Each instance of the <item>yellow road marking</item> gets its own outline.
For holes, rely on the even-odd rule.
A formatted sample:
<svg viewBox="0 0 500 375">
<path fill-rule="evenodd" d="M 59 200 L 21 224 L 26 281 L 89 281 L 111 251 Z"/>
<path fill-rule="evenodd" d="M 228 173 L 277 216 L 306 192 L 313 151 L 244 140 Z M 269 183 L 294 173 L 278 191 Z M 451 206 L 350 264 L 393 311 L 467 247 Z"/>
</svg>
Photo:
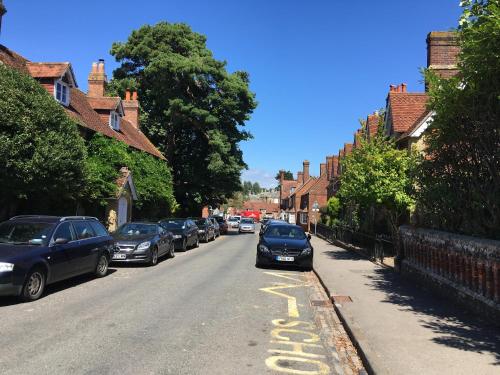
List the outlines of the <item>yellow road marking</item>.
<svg viewBox="0 0 500 375">
<path fill-rule="evenodd" d="M 284 298 L 288 299 L 288 313 L 289 317 L 293 318 L 297 318 L 300 316 L 298 310 L 296 298 L 292 296 L 276 291 L 276 290 L 301 287 L 304 285 L 290 284 L 281 284 L 279 285 L 265 288 L 261 288 L 260 290 L 266 292 L 277 295 Z"/>
<path fill-rule="evenodd" d="M 286 273 L 272 272 L 263 272 L 266 274 L 270 275 L 287 279 L 303 283 L 303 280 L 299 278 L 299 279 L 289 276 L 291 274 Z"/>
<path fill-rule="evenodd" d="M 330 368 L 324 363 L 318 360 L 306 358 L 278 355 L 280 356 L 272 356 L 266 359 L 266 365 L 271 369 L 275 371 L 291 374 L 300 375 L 326 375 L 330 373 Z M 316 370 L 300 370 L 287 367 L 280 366 L 279 364 L 280 360 L 282 362 L 287 362 L 289 367 L 289 364 L 295 362 L 312 365 L 316 367 Z"/>
</svg>

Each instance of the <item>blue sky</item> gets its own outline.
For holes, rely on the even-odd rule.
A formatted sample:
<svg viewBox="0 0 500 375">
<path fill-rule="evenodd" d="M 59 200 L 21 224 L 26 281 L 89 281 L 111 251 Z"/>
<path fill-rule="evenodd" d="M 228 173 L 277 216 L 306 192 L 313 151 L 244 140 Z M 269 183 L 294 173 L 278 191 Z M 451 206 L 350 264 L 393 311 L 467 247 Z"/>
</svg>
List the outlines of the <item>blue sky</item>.
<svg viewBox="0 0 500 375">
<path fill-rule="evenodd" d="M 5 16 L 0 42 L 33 61 L 70 61 L 73 65 L 79 86 L 84 92 L 91 62 L 105 58 L 108 77 L 116 65 L 109 53 L 112 42 L 125 40 L 132 30 L 146 23 L 153 24 L 161 21 L 189 23 L 194 31 L 207 35 L 208 45 L 218 59 L 227 61 L 229 71 L 245 70 L 250 73 L 252 90 L 256 93 L 259 105 L 247 127 L 255 138 L 241 145 L 249 168 L 242 177 L 268 186 L 274 183 L 273 177 L 281 167 L 295 173 L 302 168 L 302 159 L 310 160 L 312 173 L 317 175 L 326 155 L 336 154 L 345 142 L 351 142 L 359 119 L 385 105 L 385 98 L 390 84 L 408 83 L 408 91 L 423 91 L 419 69 L 426 65 L 426 34 L 433 30 L 448 30 L 456 26 L 461 11 L 458 0 L 354 0 L 350 1 L 316 0 L 305 1 L 291 0 L 181 0 L 99 0 L 78 1 L 74 0 L 3 0 L 9 12 Z"/>
</svg>

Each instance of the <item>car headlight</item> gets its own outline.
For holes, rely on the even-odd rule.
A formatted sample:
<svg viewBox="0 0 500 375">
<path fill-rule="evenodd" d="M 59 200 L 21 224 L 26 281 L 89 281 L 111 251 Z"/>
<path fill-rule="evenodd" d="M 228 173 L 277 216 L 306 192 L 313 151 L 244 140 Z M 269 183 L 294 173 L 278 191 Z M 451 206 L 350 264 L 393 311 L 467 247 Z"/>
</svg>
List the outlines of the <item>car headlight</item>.
<svg viewBox="0 0 500 375">
<path fill-rule="evenodd" d="M 182 235 L 173 235 L 174 240 L 175 239 L 179 239 L 182 238 Z"/>
<path fill-rule="evenodd" d="M 259 249 L 260 251 L 265 253 L 269 253 L 271 251 L 264 245 L 259 245 Z"/>
<path fill-rule="evenodd" d="M 199 233 L 203 233 L 206 231 L 202 229 L 199 229 L 198 231 Z"/>
<path fill-rule="evenodd" d="M 151 247 L 151 243 L 150 241 L 146 241 L 146 242 L 141 243 L 138 245 L 136 250 L 145 250 L 149 249 L 150 245 Z"/>
<path fill-rule="evenodd" d="M 312 253 L 312 249 L 309 247 L 306 248 L 302 250 L 302 255 L 308 255 Z"/>
<path fill-rule="evenodd" d="M 13 271 L 14 265 L 15 264 L 7 263 L 0 263 L 0 272 L 6 272 Z"/>
</svg>

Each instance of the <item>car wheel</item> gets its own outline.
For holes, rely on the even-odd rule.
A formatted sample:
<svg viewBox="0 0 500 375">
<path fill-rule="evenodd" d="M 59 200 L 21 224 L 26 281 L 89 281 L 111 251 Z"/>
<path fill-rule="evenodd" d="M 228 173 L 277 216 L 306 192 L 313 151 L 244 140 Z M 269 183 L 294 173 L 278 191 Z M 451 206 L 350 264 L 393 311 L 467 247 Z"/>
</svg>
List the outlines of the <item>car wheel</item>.
<svg viewBox="0 0 500 375">
<path fill-rule="evenodd" d="M 195 248 L 198 248 L 199 247 L 200 239 L 199 241 L 199 236 L 197 236 L 195 246 Z"/>
<path fill-rule="evenodd" d="M 208 233 L 206 233 L 204 238 L 204 242 L 207 243 L 209 242 L 209 238 Z"/>
<path fill-rule="evenodd" d="M 186 237 L 183 241 L 182 246 L 182 251 L 185 252 L 187 251 L 187 240 Z"/>
<path fill-rule="evenodd" d="M 172 240 L 170 247 L 169 254 L 169 258 L 174 258 L 175 256 L 175 246 L 173 241 Z"/>
<path fill-rule="evenodd" d="M 256 260 L 255 267 L 258 268 L 263 268 L 263 266 L 261 262 L 260 261 L 258 256 L 256 256 Z"/>
<path fill-rule="evenodd" d="M 46 273 L 40 268 L 35 268 L 28 274 L 20 296 L 22 300 L 27 302 L 34 301 L 40 298 L 44 292 L 46 280 Z"/>
<path fill-rule="evenodd" d="M 158 261 L 158 248 L 156 247 L 152 250 L 151 254 L 151 258 L 149 264 L 150 266 L 154 266 L 157 265 Z"/>
<path fill-rule="evenodd" d="M 109 263 L 108 259 L 105 254 L 101 254 L 96 265 L 95 271 L 94 273 L 96 277 L 103 277 L 107 275 Z"/>
</svg>

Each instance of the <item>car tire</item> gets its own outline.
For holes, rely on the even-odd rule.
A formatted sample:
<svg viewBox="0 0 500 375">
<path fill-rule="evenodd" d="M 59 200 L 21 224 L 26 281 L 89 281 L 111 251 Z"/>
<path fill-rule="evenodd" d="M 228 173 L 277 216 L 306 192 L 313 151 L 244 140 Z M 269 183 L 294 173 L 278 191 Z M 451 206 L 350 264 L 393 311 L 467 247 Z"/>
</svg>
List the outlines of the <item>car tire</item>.
<svg viewBox="0 0 500 375">
<path fill-rule="evenodd" d="M 194 247 L 197 248 L 198 248 L 200 243 L 199 236 L 197 236 L 196 242 Z"/>
<path fill-rule="evenodd" d="M 104 254 L 101 254 L 98 259 L 94 273 L 95 277 L 101 278 L 107 275 L 108 271 L 109 263 L 108 257 Z"/>
<path fill-rule="evenodd" d="M 209 237 L 208 233 L 206 233 L 204 238 L 204 242 L 207 243 L 209 242 Z"/>
<path fill-rule="evenodd" d="M 175 256 L 175 246 L 173 241 L 172 240 L 170 247 L 168 257 L 170 258 L 174 258 Z"/>
<path fill-rule="evenodd" d="M 46 283 L 46 273 L 41 267 L 36 267 L 27 274 L 26 280 L 22 289 L 20 297 L 23 301 L 27 302 L 31 302 L 36 300 L 40 298 L 44 291 Z"/>
<path fill-rule="evenodd" d="M 187 238 L 183 239 L 182 248 L 180 249 L 184 252 L 186 252 L 188 248 L 187 245 L 187 239 L 185 239 Z"/>
<path fill-rule="evenodd" d="M 158 248 L 156 247 L 154 247 L 151 253 L 151 258 L 149 262 L 149 266 L 156 266 L 158 263 Z"/>
<path fill-rule="evenodd" d="M 256 260 L 255 265 L 256 268 L 263 268 L 263 266 L 261 262 L 260 263 L 259 258 L 260 257 L 256 256 Z"/>
</svg>

